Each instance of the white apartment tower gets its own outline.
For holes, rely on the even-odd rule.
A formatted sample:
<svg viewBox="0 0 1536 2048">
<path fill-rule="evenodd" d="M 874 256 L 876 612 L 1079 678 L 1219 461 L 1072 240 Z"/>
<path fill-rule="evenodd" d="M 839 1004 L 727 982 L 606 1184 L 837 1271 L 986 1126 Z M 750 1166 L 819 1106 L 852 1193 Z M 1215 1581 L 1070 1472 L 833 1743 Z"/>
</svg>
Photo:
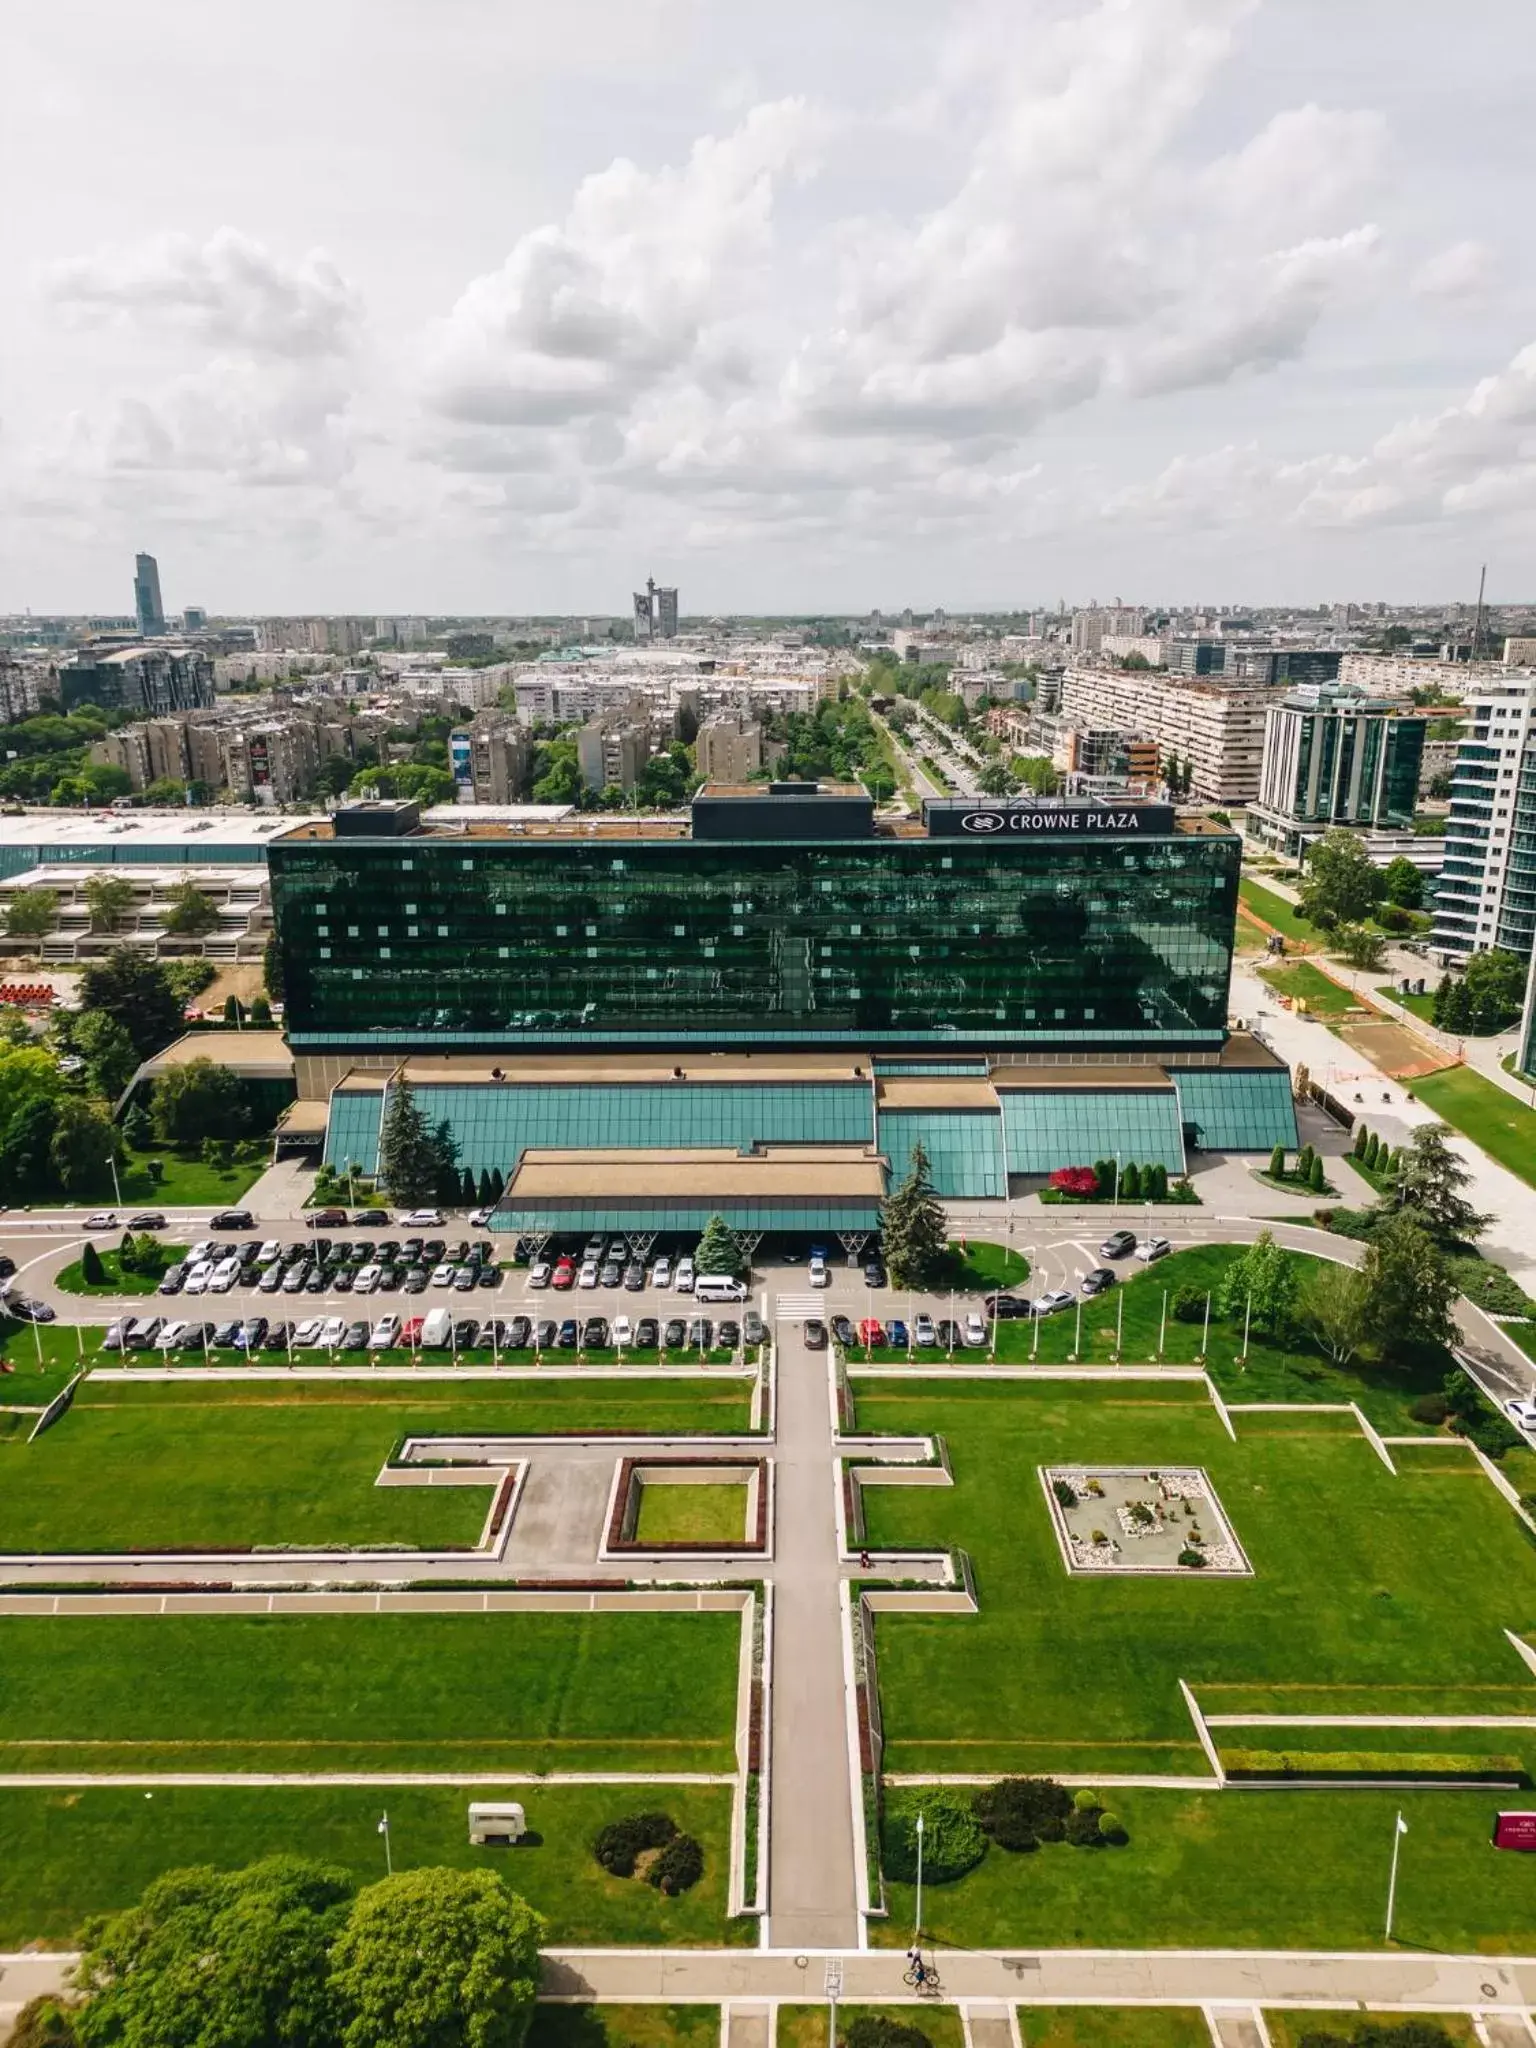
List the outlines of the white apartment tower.
<svg viewBox="0 0 1536 2048">
<path fill-rule="evenodd" d="M 1536 670 L 1503 670 L 1499 680 L 1474 685 L 1465 698 L 1465 725 L 1452 775 L 1451 804 L 1431 942 L 1436 951 L 1460 957 L 1497 947 L 1530 958 L 1536 933 Z"/>
</svg>

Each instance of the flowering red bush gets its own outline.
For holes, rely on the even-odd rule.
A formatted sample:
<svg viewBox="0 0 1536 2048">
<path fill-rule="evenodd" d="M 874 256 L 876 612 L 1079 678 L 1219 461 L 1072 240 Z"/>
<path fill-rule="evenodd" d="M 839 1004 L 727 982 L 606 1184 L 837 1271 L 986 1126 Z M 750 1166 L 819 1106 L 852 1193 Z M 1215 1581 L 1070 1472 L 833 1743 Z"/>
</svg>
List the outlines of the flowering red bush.
<svg viewBox="0 0 1536 2048">
<path fill-rule="evenodd" d="M 1096 1196 L 1099 1191 L 1095 1170 L 1090 1166 L 1073 1166 L 1056 1169 L 1049 1176 L 1049 1187 L 1066 1194 L 1086 1198 Z"/>
</svg>

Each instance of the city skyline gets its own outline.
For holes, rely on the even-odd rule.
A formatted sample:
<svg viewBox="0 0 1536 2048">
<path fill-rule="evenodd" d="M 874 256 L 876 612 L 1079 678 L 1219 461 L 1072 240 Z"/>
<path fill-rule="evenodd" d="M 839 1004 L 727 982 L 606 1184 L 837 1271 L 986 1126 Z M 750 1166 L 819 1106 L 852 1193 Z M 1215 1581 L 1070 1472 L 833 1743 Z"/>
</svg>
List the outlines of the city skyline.
<svg viewBox="0 0 1536 2048">
<path fill-rule="evenodd" d="M 185 39 L 161 0 L 82 45 L 68 17 L 27 2 L 11 24 L 20 153 L 63 118 L 81 140 L 6 234 L 15 291 L 8 429 L 0 457 L 1 609 L 92 612 L 120 606 L 118 561 L 146 542 L 212 611 L 621 612 L 631 564 L 648 558 L 699 613 L 863 610 L 898 593 L 953 609 L 1235 589 L 1257 604 L 1473 591 L 1486 559 L 1491 599 L 1512 597 L 1536 478 L 1522 439 L 1536 407 L 1536 294 L 1521 275 L 1518 204 L 1533 149 L 1519 111 L 1519 47 L 1536 29 L 1501 0 L 1406 26 L 1377 7 L 1324 14 L 1319 0 L 1071 0 L 1016 9 L 876 10 L 720 17 L 680 0 L 622 10 L 595 0 L 529 32 L 480 12 L 389 16 L 345 56 L 360 95 L 414 108 L 406 133 L 356 128 L 317 95 L 345 31 L 337 9 L 303 18 L 318 60 L 307 77 L 287 64 L 298 13 L 279 4 L 249 33 L 233 103 L 205 89 L 228 72 L 214 27 Z M 104 181 L 93 158 L 126 94 L 137 108 L 135 178 Z M 502 119 L 509 86 L 527 106 L 560 105 L 560 124 Z M 1495 34 L 1510 60 L 1492 80 L 1477 55 Z M 633 68 L 666 48 L 642 107 Z"/>
</svg>

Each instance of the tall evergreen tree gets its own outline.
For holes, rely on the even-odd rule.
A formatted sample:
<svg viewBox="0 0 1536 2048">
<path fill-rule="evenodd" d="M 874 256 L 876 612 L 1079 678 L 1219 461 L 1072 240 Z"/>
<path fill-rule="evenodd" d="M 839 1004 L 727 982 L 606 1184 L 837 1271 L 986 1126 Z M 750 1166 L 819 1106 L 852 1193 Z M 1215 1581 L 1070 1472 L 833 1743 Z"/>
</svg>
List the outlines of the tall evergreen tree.
<svg viewBox="0 0 1536 2048">
<path fill-rule="evenodd" d="M 1398 1207 L 1411 1209 L 1424 1227 L 1439 1238 L 1472 1242 L 1482 1233 L 1492 1218 L 1475 1210 L 1462 1193 L 1473 1177 L 1466 1164 L 1449 1147 L 1450 1128 L 1440 1122 L 1416 1127 L 1397 1171 L 1394 1199 Z"/>
<path fill-rule="evenodd" d="M 496 1199 L 489 1169 L 482 1167 L 478 1182 L 478 1195 L 479 1207 L 490 1208 Z"/>
<path fill-rule="evenodd" d="M 741 1265 L 740 1252 L 735 1238 L 722 1218 L 717 1213 L 708 1219 L 695 1254 L 695 1266 L 698 1273 L 736 1277 Z"/>
<path fill-rule="evenodd" d="M 409 1083 L 402 1077 L 391 1086 L 380 1135 L 378 1175 L 391 1200 L 402 1207 L 416 1207 L 440 1198 L 443 1161 L 440 1146 L 428 1127 Z"/>
<path fill-rule="evenodd" d="M 462 1171 L 459 1189 L 459 1199 L 465 1208 L 474 1207 L 477 1199 L 477 1185 L 473 1171 L 467 1164 Z"/>
<path fill-rule="evenodd" d="M 923 1286 L 941 1278 L 948 1258 L 947 1224 L 942 1204 L 933 1191 L 927 1152 L 920 1142 L 913 1146 L 907 1176 L 882 1205 L 883 1248 L 890 1277 L 899 1286 Z"/>
</svg>

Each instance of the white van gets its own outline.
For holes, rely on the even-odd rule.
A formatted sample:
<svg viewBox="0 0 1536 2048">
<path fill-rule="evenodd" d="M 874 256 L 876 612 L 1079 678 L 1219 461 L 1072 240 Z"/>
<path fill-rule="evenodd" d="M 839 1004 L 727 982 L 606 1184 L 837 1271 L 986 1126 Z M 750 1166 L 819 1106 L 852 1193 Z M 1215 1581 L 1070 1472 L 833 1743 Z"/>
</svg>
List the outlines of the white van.
<svg viewBox="0 0 1536 2048">
<path fill-rule="evenodd" d="M 446 1308 L 438 1308 L 429 1312 L 422 1325 L 420 1341 L 422 1348 L 446 1348 L 452 1343 L 453 1312 Z"/>
<path fill-rule="evenodd" d="M 742 1281 L 722 1275 L 704 1274 L 697 1277 L 694 1289 L 695 1300 L 702 1303 L 743 1302 L 748 1298 L 748 1288 Z"/>
</svg>

